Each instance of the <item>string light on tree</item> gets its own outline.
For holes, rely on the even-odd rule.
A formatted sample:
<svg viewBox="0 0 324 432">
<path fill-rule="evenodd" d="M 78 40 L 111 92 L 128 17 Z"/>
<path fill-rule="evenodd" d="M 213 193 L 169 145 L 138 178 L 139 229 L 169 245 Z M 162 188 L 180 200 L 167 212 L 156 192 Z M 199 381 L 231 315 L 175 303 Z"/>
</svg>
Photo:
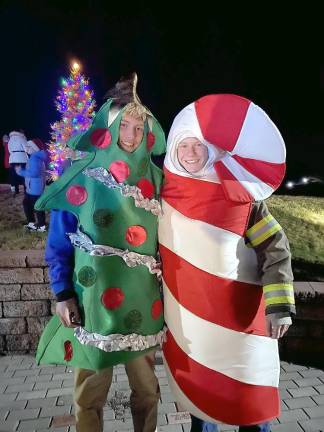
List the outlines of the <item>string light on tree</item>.
<svg viewBox="0 0 324 432">
<path fill-rule="evenodd" d="M 74 135 L 84 131 L 88 129 L 95 114 L 94 110 L 95 106 L 94 94 L 90 87 L 87 79 L 81 73 L 81 64 L 73 60 L 71 64 L 70 74 L 68 78 L 62 78 L 60 88 L 55 103 L 57 109 L 61 115 L 61 120 L 58 121 L 51 125 L 51 140 L 49 144 L 50 160 L 49 168 L 52 179 L 54 180 L 62 173 L 62 164 L 69 154 L 69 150 L 66 146 L 67 141 Z M 80 153 L 76 156 L 81 157 Z"/>
</svg>

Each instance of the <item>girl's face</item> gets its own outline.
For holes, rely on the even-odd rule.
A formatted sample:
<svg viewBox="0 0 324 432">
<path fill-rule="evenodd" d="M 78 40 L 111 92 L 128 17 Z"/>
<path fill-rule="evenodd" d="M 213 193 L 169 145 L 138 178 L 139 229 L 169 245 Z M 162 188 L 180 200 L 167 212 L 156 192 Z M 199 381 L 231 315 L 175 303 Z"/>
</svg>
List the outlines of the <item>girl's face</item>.
<svg viewBox="0 0 324 432">
<path fill-rule="evenodd" d="M 177 154 L 178 160 L 180 164 L 187 172 L 191 173 L 195 173 L 199 171 L 206 165 L 208 158 L 208 150 L 206 146 L 200 142 L 197 138 L 191 137 L 182 140 L 179 144 L 177 150 Z"/>
</svg>

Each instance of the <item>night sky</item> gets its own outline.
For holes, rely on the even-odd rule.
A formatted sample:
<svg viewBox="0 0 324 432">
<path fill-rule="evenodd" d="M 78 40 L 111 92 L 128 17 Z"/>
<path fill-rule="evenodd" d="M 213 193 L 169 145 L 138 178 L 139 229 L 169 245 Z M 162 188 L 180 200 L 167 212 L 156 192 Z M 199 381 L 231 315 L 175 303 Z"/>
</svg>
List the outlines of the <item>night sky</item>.
<svg viewBox="0 0 324 432">
<path fill-rule="evenodd" d="M 182 14 L 173 12 L 172 3 L 162 2 L 135 2 L 130 6 L 126 2 L 72 0 L 68 1 L 0 1 L 1 77 L 1 113 L 0 136 L 14 129 L 23 129 L 29 139 L 37 136 L 45 140 L 49 139 L 50 124 L 60 117 L 54 106 L 54 100 L 58 90 L 60 77 L 69 75 L 69 60 L 76 58 L 82 63 L 84 73 L 90 80 L 99 108 L 107 90 L 123 75 L 136 71 L 139 77 L 138 93 L 142 100 L 153 112 L 167 132 L 175 114 L 186 105 L 201 96 L 212 93 L 234 93 L 247 97 L 266 111 L 281 131 L 287 146 L 288 176 L 293 177 L 304 175 L 324 175 L 324 142 L 323 109 L 320 99 L 323 95 L 323 63 L 321 80 L 319 77 L 319 52 L 317 48 L 316 26 L 312 20 L 318 13 L 304 9 L 291 11 L 284 16 L 276 6 L 269 2 L 252 12 L 247 9 L 238 10 L 234 3 L 229 3 L 226 11 L 216 0 L 212 9 L 204 2 L 197 2 L 196 11 L 184 4 Z"/>
</svg>

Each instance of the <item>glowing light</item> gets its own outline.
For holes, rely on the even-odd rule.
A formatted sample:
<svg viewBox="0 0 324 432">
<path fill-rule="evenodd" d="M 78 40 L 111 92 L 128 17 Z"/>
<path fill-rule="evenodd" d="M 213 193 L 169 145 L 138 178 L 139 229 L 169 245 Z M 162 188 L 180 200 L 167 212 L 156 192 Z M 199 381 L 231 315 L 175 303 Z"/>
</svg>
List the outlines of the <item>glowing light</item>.
<svg viewBox="0 0 324 432">
<path fill-rule="evenodd" d="M 290 181 L 286 183 L 286 187 L 290 189 L 292 189 L 294 187 L 294 183 L 291 181 Z"/>
<path fill-rule="evenodd" d="M 305 177 L 302 178 L 302 183 L 307 184 L 309 182 L 309 178 Z"/>
<path fill-rule="evenodd" d="M 72 65 L 72 70 L 76 72 L 78 72 L 80 69 L 80 64 L 77 62 L 73 62 Z"/>
</svg>

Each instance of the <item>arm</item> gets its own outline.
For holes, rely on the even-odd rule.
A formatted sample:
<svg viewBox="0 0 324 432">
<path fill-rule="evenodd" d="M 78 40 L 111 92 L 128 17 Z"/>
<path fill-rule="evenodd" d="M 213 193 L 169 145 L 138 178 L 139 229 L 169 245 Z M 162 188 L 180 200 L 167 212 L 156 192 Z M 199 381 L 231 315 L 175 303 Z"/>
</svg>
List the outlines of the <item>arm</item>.
<svg viewBox="0 0 324 432">
<path fill-rule="evenodd" d="M 40 177 L 41 173 L 41 168 L 40 163 L 38 160 L 34 159 L 35 160 L 30 160 L 28 169 L 20 167 L 22 166 L 17 167 L 16 171 L 19 176 L 25 177 L 36 178 Z"/>
<path fill-rule="evenodd" d="M 261 201 L 253 204 L 248 227 L 246 234 L 246 242 L 249 247 L 253 247 L 256 253 L 266 306 L 266 317 L 270 335 L 276 338 L 281 337 L 288 329 L 291 322 L 291 315 L 296 313 L 295 308 L 293 285 L 293 277 L 291 265 L 291 257 L 289 245 L 287 238 L 282 228 L 269 212 L 265 203 Z"/>
<path fill-rule="evenodd" d="M 45 253 L 45 259 L 49 266 L 50 285 L 52 290 L 56 297 L 57 301 L 56 311 L 63 325 L 70 327 L 74 326 L 72 316 L 74 317 L 74 322 L 77 323 L 80 321 L 80 317 L 75 294 L 72 282 L 74 263 L 74 249 L 65 233 L 72 232 L 76 232 L 77 226 L 77 219 L 72 213 L 56 210 L 51 210 L 49 233 Z"/>
</svg>

